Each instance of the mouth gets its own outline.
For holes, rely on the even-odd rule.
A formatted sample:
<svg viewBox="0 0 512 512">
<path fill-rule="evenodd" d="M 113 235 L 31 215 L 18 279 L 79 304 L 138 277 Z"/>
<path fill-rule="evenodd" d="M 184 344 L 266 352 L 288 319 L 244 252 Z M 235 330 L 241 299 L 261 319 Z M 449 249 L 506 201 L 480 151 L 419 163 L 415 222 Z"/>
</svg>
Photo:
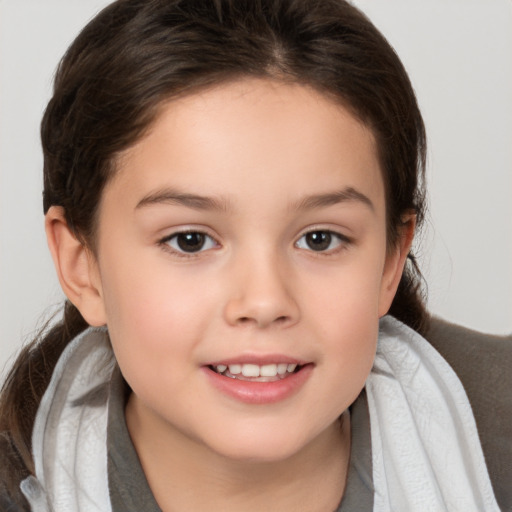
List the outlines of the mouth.
<svg viewBox="0 0 512 512">
<path fill-rule="evenodd" d="M 250 382 L 276 382 L 288 378 L 294 374 L 300 372 L 305 365 L 293 363 L 276 362 L 274 363 L 261 365 L 244 363 L 227 365 L 221 364 L 209 365 L 208 368 L 219 375 L 232 379 Z"/>
<path fill-rule="evenodd" d="M 273 404 L 286 399 L 296 394 L 312 376 L 315 364 L 311 362 L 300 361 L 278 356 L 274 359 L 268 358 L 259 361 L 252 357 L 240 360 L 220 361 L 202 366 L 210 383 L 223 394 L 240 402 L 253 405 Z"/>
</svg>

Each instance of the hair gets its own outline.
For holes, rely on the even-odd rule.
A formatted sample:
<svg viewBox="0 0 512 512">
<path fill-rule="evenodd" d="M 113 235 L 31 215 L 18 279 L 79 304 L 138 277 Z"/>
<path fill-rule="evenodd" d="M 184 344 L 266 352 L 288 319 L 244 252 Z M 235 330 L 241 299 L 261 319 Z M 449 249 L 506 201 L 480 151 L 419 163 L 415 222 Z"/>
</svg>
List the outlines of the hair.
<svg viewBox="0 0 512 512">
<path fill-rule="evenodd" d="M 53 95 L 42 119 L 41 134 L 44 157 L 44 213 L 54 204 L 63 207 L 68 224 L 77 238 L 94 252 L 98 207 L 103 188 L 116 172 L 116 157 L 140 139 L 156 119 L 164 102 L 215 85 L 247 77 L 266 78 L 309 86 L 339 102 L 371 130 L 375 138 L 385 185 L 388 247 L 397 243 L 404 213 L 414 212 L 420 227 L 425 209 L 424 177 L 426 141 L 424 125 L 409 78 L 395 51 L 362 12 L 343 0 L 118 0 L 99 13 L 81 32 L 64 55 L 56 72 Z M 10 471 L 13 496 L 20 478 L 34 471 L 31 453 L 31 433 L 37 408 L 59 356 L 69 341 L 88 326 L 77 310 L 68 300 L 65 305 L 62 320 L 23 350 L 5 382 L 0 398 L 0 439 L 9 448 L 16 471 Z M 420 332 L 426 328 L 427 315 L 422 297 L 421 275 L 411 253 L 389 313 Z"/>
</svg>

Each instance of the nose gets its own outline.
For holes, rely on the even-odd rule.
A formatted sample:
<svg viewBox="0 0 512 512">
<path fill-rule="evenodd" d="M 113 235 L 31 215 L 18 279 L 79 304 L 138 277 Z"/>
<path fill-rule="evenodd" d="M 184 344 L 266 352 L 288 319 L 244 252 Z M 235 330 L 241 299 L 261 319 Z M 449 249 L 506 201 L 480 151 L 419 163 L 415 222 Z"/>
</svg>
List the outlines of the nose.
<svg viewBox="0 0 512 512">
<path fill-rule="evenodd" d="M 225 319 L 232 326 L 251 325 L 261 329 L 273 326 L 289 327 L 297 322 L 300 316 L 299 307 L 292 290 L 293 286 L 291 277 L 277 257 L 264 256 L 254 257 L 247 259 L 232 267 L 231 278 L 230 295 L 225 306 Z"/>
</svg>

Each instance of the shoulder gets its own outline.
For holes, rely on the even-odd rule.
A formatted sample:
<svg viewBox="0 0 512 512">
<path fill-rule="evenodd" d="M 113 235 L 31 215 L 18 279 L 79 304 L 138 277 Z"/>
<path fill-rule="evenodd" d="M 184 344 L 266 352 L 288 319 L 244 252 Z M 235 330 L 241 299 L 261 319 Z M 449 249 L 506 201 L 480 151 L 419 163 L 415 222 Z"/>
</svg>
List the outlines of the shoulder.
<svg viewBox="0 0 512 512">
<path fill-rule="evenodd" d="M 462 381 L 470 397 L 478 400 L 481 396 L 488 393 L 493 396 L 489 398 L 502 400 L 506 403 L 512 403 L 512 391 L 510 387 L 512 383 L 512 375 L 508 363 L 512 363 L 512 334 L 508 336 L 500 336 L 481 333 L 434 317 L 425 337 L 443 356 L 451 365 Z"/>
<path fill-rule="evenodd" d="M 9 437 L 4 433 L 0 432 L 0 512 L 28 512 L 30 508 L 19 488 L 19 484 L 29 473 L 21 462 L 13 446 L 9 441 Z"/>
<path fill-rule="evenodd" d="M 428 341 L 438 350 L 449 363 L 462 381 L 473 407 L 502 406 L 502 411 L 512 413 L 512 373 L 510 369 L 512 362 L 512 336 L 501 336 L 485 334 L 433 317 L 430 327 L 425 336 Z M 475 409 L 475 415 L 480 412 Z"/>
<path fill-rule="evenodd" d="M 489 471 L 497 498 L 504 510 L 512 510 L 512 446 L 512 370 L 512 335 L 500 336 L 485 334 L 453 324 L 434 317 L 425 337 L 441 354 L 448 362 L 457 374 L 465 389 L 472 407 Z"/>
</svg>

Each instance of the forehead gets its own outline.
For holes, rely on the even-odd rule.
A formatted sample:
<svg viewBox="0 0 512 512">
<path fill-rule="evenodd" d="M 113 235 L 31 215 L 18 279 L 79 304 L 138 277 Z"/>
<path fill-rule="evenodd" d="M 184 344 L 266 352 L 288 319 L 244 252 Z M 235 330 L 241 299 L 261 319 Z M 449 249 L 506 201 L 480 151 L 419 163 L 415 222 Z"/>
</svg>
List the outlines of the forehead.
<svg viewBox="0 0 512 512">
<path fill-rule="evenodd" d="M 306 86 L 259 79 L 248 79 L 221 85 L 163 104 L 159 115 L 149 131 L 140 141 L 120 155 L 113 184 L 121 185 L 126 193 L 140 193 L 171 186 L 207 195 L 221 195 L 236 202 L 238 196 L 250 196 L 259 191 L 266 191 L 266 198 L 270 201 L 275 196 L 295 202 L 306 192 L 313 194 L 349 187 L 360 190 L 380 207 L 384 199 L 382 179 L 377 156 L 376 144 L 371 130 L 362 123 L 338 102 Z"/>
</svg>

